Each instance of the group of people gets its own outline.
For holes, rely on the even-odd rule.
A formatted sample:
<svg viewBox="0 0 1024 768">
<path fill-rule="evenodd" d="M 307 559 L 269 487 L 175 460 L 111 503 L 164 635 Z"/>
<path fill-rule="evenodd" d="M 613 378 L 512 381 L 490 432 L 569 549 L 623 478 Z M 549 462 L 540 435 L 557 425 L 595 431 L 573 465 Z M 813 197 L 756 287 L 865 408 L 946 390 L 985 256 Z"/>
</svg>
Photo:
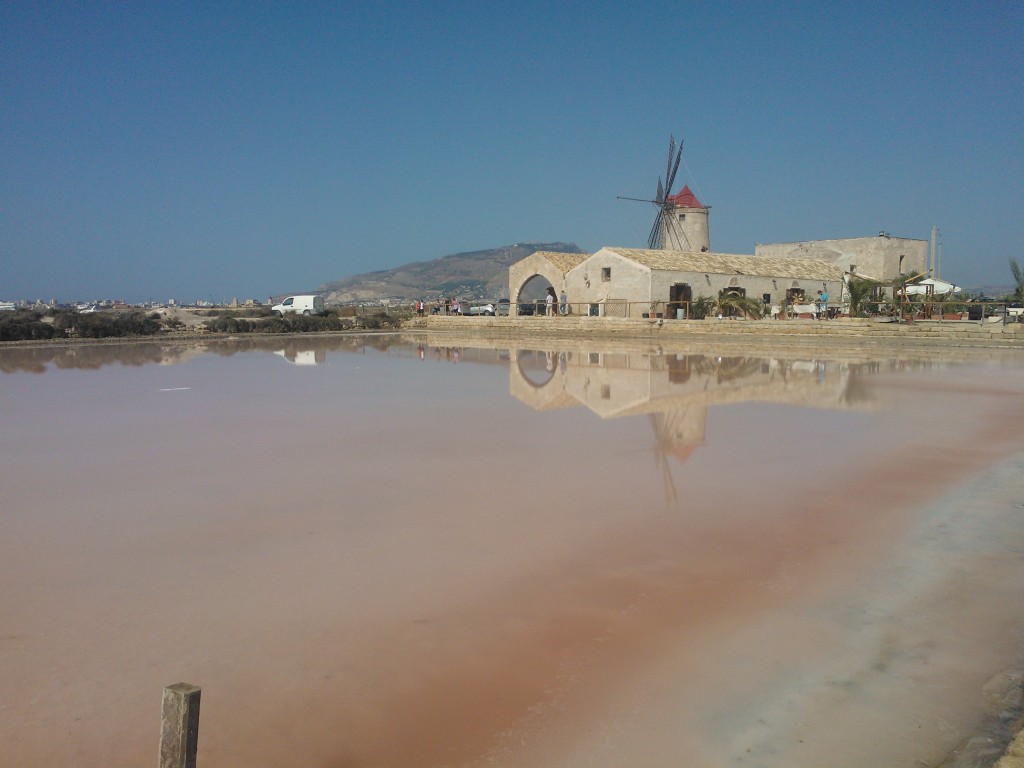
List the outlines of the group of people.
<svg viewBox="0 0 1024 768">
<path fill-rule="evenodd" d="M 546 315 L 550 316 L 559 315 L 566 315 L 568 311 L 567 295 L 563 289 L 560 295 L 556 295 L 554 288 L 549 286 L 545 298 Z M 436 299 L 430 313 L 436 315 L 461 315 L 461 307 L 459 299 L 453 298 Z M 415 305 L 416 316 L 423 317 L 426 311 L 426 306 L 424 300 L 416 300 Z"/>
<path fill-rule="evenodd" d="M 461 315 L 461 306 L 458 298 L 454 298 L 436 299 L 430 313 L 436 315 Z M 424 300 L 418 300 L 415 305 L 417 316 L 422 317 L 425 315 L 426 307 Z"/>
<path fill-rule="evenodd" d="M 561 295 L 556 295 L 554 288 L 549 285 L 545 298 L 546 314 L 554 317 L 557 303 L 557 311 L 559 315 L 566 315 L 568 310 L 567 301 L 567 296 L 563 288 Z"/>
</svg>

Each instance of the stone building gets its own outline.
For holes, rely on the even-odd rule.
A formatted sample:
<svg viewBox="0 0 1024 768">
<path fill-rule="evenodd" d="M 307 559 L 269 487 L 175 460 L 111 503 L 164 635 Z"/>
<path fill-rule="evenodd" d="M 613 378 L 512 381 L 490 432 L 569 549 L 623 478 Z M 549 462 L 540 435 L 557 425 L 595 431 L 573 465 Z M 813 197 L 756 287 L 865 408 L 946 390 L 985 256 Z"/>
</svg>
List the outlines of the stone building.
<svg viewBox="0 0 1024 768">
<path fill-rule="evenodd" d="M 881 231 L 877 236 L 755 245 L 755 258 L 813 259 L 827 262 L 850 274 L 885 282 L 892 281 L 900 275 L 916 275 L 928 272 L 928 242 L 923 240 L 895 237 Z"/>
<path fill-rule="evenodd" d="M 546 251 L 537 251 L 509 267 L 509 295 L 513 308 L 520 303 L 523 289 L 537 277 L 543 278 L 559 292 L 565 287 L 565 277 L 568 272 L 588 258 L 588 254 L 569 253 Z"/>
<path fill-rule="evenodd" d="M 797 304 L 812 300 L 819 290 L 825 290 L 836 301 L 841 296 L 844 283 L 843 270 L 831 264 L 806 258 L 787 258 L 680 251 L 652 250 L 605 247 L 565 273 L 564 286 L 570 303 L 580 311 L 607 317 L 640 317 L 653 311 L 673 317 L 688 303 L 700 297 L 715 297 L 726 291 L 761 300 L 767 305 L 780 305 L 788 299 Z"/>
</svg>

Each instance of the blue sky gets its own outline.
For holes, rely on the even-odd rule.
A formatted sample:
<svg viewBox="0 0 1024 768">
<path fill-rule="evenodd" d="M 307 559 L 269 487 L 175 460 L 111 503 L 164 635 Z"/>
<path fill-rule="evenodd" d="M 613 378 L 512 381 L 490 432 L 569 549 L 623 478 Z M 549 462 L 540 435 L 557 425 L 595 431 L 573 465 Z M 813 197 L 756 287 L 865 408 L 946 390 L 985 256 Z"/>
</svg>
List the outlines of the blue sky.
<svg viewBox="0 0 1024 768">
<path fill-rule="evenodd" d="M 0 298 L 241 299 L 310 288 L 356 273 L 522 241 L 571 241 L 590 251 L 605 245 L 644 246 L 654 206 L 620 201 L 616 196 L 651 197 L 664 167 L 669 133 L 686 139 L 679 184 L 686 182 L 711 209 L 711 247 L 721 252 L 752 253 L 755 243 L 872 235 L 879 231 L 928 240 L 932 225 L 942 228 L 943 276 L 965 284 L 1009 283 L 1008 256 L 1023 260 L 1024 146 L 1024 2 L 734 3 L 656 4 L 500 2 L 266 3 L 88 3 L 8 2 L 0 5 Z"/>
</svg>

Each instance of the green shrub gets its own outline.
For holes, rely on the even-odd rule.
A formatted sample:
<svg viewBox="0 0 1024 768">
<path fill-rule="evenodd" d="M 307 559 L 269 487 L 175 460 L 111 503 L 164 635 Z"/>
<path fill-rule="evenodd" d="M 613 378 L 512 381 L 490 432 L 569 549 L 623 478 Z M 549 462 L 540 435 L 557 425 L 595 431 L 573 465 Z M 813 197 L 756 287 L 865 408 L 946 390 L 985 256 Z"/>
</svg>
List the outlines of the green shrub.
<svg viewBox="0 0 1024 768">
<path fill-rule="evenodd" d="M 333 331 L 342 330 L 345 326 L 337 316 L 331 314 L 321 315 L 300 315 L 295 314 L 286 316 L 285 320 L 291 325 L 293 332 L 304 332 Z"/>
<path fill-rule="evenodd" d="M 156 313 L 148 315 L 141 311 L 80 313 L 68 311 L 55 313 L 54 326 L 59 330 L 72 332 L 83 338 L 98 338 L 154 335 L 162 331 L 162 325 Z"/>
<path fill-rule="evenodd" d="M 42 315 L 35 311 L 16 311 L 14 312 L 5 312 L 0 315 L 0 341 L 40 340 L 52 338 L 57 332 L 52 323 L 42 322 Z"/>
<path fill-rule="evenodd" d="M 356 325 L 368 330 L 378 330 L 400 328 L 402 324 L 402 319 L 396 316 L 381 314 L 375 315 L 356 317 Z"/>
<path fill-rule="evenodd" d="M 692 301 L 690 307 L 689 318 L 700 320 L 705 319 L 715 306 L 716 302 L 712 297 L 700 296 Z"/>
<path fill-rule="evenodd" d="M 251 331 L 250 324 L 239 320 L 235 317 L 230 315 L 217 317 L 203 323 L 210 331 L 224 333 L 243 333 Z"/>
</svg>

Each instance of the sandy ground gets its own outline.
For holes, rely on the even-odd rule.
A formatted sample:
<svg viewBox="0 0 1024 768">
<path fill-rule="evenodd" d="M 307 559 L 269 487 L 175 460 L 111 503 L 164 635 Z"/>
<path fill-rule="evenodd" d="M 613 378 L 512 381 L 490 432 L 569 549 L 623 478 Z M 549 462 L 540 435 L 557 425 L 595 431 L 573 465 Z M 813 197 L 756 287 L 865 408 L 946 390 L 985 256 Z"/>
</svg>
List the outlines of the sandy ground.
<svg viewBox="0 0 1024 768">
<path fill-rule="evenodd" d="M 188 364 L 10 376 L 4 380 L 3 433 L 20 448 L 3 459 L 6 504 L 0 520 L 0 670 L 0 753 L 9 765 L 128 766 L 154 753 L 160 688 L 179 679 L 204 686 L 200 765 L 307 766 L 935 765 L 1007 705 L 991 692 L 1010 688 L 1021 667 L 1024 606 L 1024 397 L 1020 369 L 971 368 L 873 376 L 867 384 L 885 406 L 876 413 L 803 412 L 789 407 L 738 404 L 709 412 L 705 441 L 676 472 L 679 501 L 665 501 L 646 419 L 602 421 L 582 409 L 537 415 L 510 401 L 490 371 L 437 365 L 410 373 L 409 362 L 351 356 L 303 371 L 270 354 L 231 360 L 192 359 Z"/>
</svg>

